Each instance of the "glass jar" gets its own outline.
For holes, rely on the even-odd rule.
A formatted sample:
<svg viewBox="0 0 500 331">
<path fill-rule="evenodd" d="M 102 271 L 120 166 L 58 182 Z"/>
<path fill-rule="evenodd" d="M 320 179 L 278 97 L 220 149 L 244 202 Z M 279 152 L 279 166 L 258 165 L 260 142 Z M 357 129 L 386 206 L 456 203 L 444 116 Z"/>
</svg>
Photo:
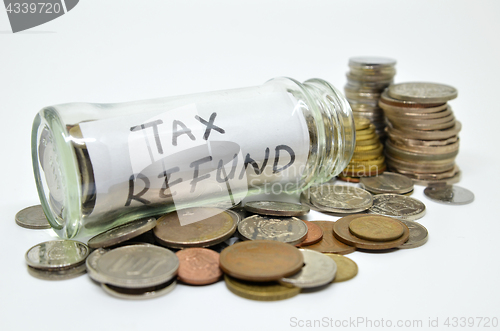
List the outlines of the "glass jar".
<svg viewBox="0 0 500 331">
<path fill-rule="evenodd" d="M 352 112 L 348 103 L 339 91 L 322 79 L 311 79 L 301 83 L 289 78 L 274 78 L 261 86 L 117 104 L 74 103 L 45 107 L 35 116 L 32 132 L 32 156 L 35 179 L 41 203 L 49 222 L 60 237 L 68 238 L 89 236 L 134 219 L 161 214 L 180 208 L 203 205 L 232 207 L 249 194 L 270 192 L 277 193 L 291 193 L 306 189 L 309 185 L 327 181 L 342 171 L 347 165 L 354 151 L 355 133 Z"/>
</svg>

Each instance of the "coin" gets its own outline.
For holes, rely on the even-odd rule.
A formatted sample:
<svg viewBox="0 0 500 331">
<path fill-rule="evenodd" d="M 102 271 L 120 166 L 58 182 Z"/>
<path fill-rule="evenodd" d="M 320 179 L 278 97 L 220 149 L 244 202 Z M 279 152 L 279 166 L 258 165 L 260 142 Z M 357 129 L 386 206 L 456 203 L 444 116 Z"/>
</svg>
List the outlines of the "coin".
<svg viewBox="0 0 500 331">
<path fill-rule="evenodd" d="M 464 188 L 458 186 L 450 185 L 445 185 L 443 186 L 431 186 L 424 189 L 424 194 L 429 198 L 434 201 L 446 204 L 459 205 L 468 204 L 474 201 L 474 194 L 470 191 Z"/>
<path fill-rule="evenodd" d="M 307 234 L 303 241 L 295 245 L 301 247 L 311 245 L 317 243 L 322 240 L 323 236 L 323 232 L 321 228 L 321 227 L 314 223 L 305 220 L 301 220 L 306 224 L 307 228 Z"/>
<path fill-rule="evenodd" d="M 336 263 L 330 258 L 318 252 L 301 248 L 300 250 L 304 257 L 304 267 L 297 273 L 291 276 L 285 277 L 279 280 L 280 283 L 295 286 L 301 288 L 312 288 L 322 286 L 332 282 L 335 277 L 337 269 Z"/>
<path fill-rule="evenodd" d="M 204 248 L 186 248 L 175 253 L 179 259 L 178 279 L 184 283 L 192 285 L 204 285 L 213 283 L 219 280 L 222 276 L 222 272 L 219 266 L 219 254 L 212 250 Z"/>
<path fill-rule="evenodd" d="M 357 57 L 351 57 L 349 60 L 349 66 L 354 67 L 392 67 L 396 64 L 396 60 L 389 58 L 384 57 L 368 56 L 359 56 Z"/>
<path fill-rule="evenodd" d="M 93 250 L 88 256 L 85 262 L 86 268 L 86 270 L 90 277 L 95 281 L 101 283 L 105 282 L 105 277 L 100 277 L 100 275 L 98 271 L 97 270 L 97 262 L 100 257 L 109 251 L 108 249 L 100 248 Z"/>
<path fill-rule="evenodd" d="M 447 139 L 451 137 L 455 136 L 460 132 L 461 128 L 461 123 L 456 120 L 454 126 L 444 130 L 427 130 L 429 131 L 421 130 L 406 130 L 399 128 L 395 127 L 389 122 L 387 126 L 387 131 L 390 135 L 403 136 L 409 138 L 419 139 L 424 140 L 428 140 Z"/>
<path fill-rule="evenodd" d="M 112 296 L 122 299 L 133 300 L 139 300 L 156 298 L 167 294 L 175 288 L 177 283 L 175 279 L 160 285 L 137 289 L 133 288 L 123 288 L 115 286 L 108 284 L 101 284 L 102 289 L 107 293 Z"/>
<path fill-rule="evenodd" d="M 244 280 L 260 282 L 274 281 L 284 277 L 292 275 L 299 271 L 303 265 L 303 255 L 298 249 L 291 245 L 276 241 L 262 240 L 242 242 L 229 246 L 222 251 L 220 255 L 220 268 L 227 274 L 233 277 Z"/>
<path fill-rule="evenodd" d="M 448 85 L 424 82 L 412 82 L 408 83 L 393 84 L 389 87 L 388 92 L 390 96 L 397 99 L 417 102 L 422 103 L 443 103 L 449 100 L 451 100 L 457 97 L 458 93 L 456 89 Z"/>
<path fill-rule="evenodd" d="M 403 225 L 404 232 L 402 236 L 394 240 L 386 241 L 376 241 L 366 240 L 352 235 L 349 229 L 349 223 L 355 219 L 360 218 L 367 217 L 371 217 L 368 215 L 357 214 L 344 217 L 336 221 L 333 228 L 333 233 L 336 238 L 341 241 L 349 245 L 351 245 L 357 248 L 369 250 L 384 250 L 397 247 L 401 245 L 408 240 L 409 236 L 409 229 Z"/>
<path fill-rule="evenodd" d="M 231 215 L 219 209 L 208 207 L 196 207 L 181 210 L 164 215 L 157 220 L 157 224 L 154 230 L 155 236 L 159 243 L 165 246 L 174 248 L 195 247 L 208 247 L 222 242 L 230 237 L 236 230 L 237 224 Z M 185 225 L 181 225 L 179 220 L 178 213 L 181 213 L 182 217 L 191 220 L 196 220 L 196 222 Z"/>
<path fill-rule="evenodd" d="M 248 299 L 262 301 L 273 301 L 282 300 L 293 297 L 300 293 L 300 288 L 296 287 L 285 286 L 275 282 L 259 283 L 255 283 L 239 280 L 226 275 L 224 277 L 227 288 L 233 293 L 241 297 Z"/>
<path fill-rule="evenodd" d="M 28 207 L 18 212 L 15 216 L 15 220 L 18 225 L 25 228 L 34 229 L 50 229 L 51 227 L 42 209 L 41 205 L 37 205 Z"/>
<path fill-rule="evenodd" d="M 410 248 L 415 248 L 423 245 L 427 242 L 428 238 L 428 232 L 426 228 L 422 225 L 416 222 L 404 220 L 401 221 L 409 228 L 410 234 L 409 239 L 405 243 L 397 248 L 403 249 Z"/>
<path fill-rule="evenodd" d="M 162 247 L 145 244 L 143 245 L 133 245 L 116 248 L 107 252 L 98 258 L 96 263 L 95 272 L 99 275 L 96 280 L 114 286 L 126 288 L 144 288 L 159 285 L 169 281 L 176 275 L 179 265 L 179 260 L 175 254 L 169 250 Z M 92 277 L 94 273 L 88 273 Z"/>
<path fill-rule="evenodd" d="M 84 263 L 89 253 L 89 249 L 88 246 L 81 242 L 70 240 L 55 240 L 41 243 L 34 246 L 28 250 L 25 256 L 26 263 L 30 266 L 39 269 L 49 270 L 62 269 L 74 267 Z"/>
<path fill-rule="evenodd" d="M 407 193 L 413 190 L 413 183 L 410 179 L 403 175 L 395 173 L 388 172 L 384 172 L 383 174 L 377 176 L 369 177 L 364 177 L 360 179 L 360 183 L 364 189 L 372 193 L 378 194 L 383 193 L 389 193 L 402 194 Z"/>
<path fill-rule="evenodd" d="M 340 241 L 333 236 L 333 230 L 334 222 L 330 221 L 311 221 L 311 223 L 318 225 L 323 230 L 323 236 L 322 240 L 315 244 L 307 246 L 306 249 L 317 251 L 323 253 L 348 254 L 355 251 L 355 247 L 348 245 Z"/>
<path fill-rule="evenodd" d="M 325 211 L 337 213 L 350 213 L 359 212 L 370 208 L 373 202 L 372 195 L 368 192 L 362 189 L 350 186 L 332 185 L 322 185 L 322 186 L 311 188 L 311 195 L 310 197 L 311 203 L 320 209 Z"/>
<path fill-rule="evenodd" d="M 148 218 L 144 218 L 128 223 L 119 226 L 111 229 L 95 236 L 90 239 L 87 244 L 90 248 L 104 248 L 116 245 L 120 243 L 128 240 L 138 236 L 152 229 L 156 226 L 156 220 L 153 216 Z"/>
<path fill-rule="evenodd" d="M 377 214 L 392 217 L 401 220 L 415 220 L 425 216 L 425 205 L 419 200 L 407 196 L 394 194 L 381 194 L 373 197 L 373 206 L 368 209 L 367 213 Z"/>
<path fill-rule="evenodd" d="M 324 255 L 330 258 L 335 262 L 337 266 L 337 270 L 336 275 L 333 281 L 333 283 L 346 281 L 353 278 L 357 275 L 358 271 L 358 266 L 354 261 L 349 258 L 342 255 L 337 254 L 325 253 Z"/>
<path fill-rule="evenodd" d="M 309 208 L 303 205 L 285 202 L 273 201 L 252 201 L 246 203 L 244 207 L 247 211 L 258 214 L 272 216 L 301 216 L 306 214 L 309 212 Z"/>
<path fill-rule="evenodd" d="M 372 241 L 379 241 L 383 242 L 388 241 L 395 240 L 402 236 L 404 232 L 404 228 L 399 221 L 387 217 L 375 216 L 367 216 L 353 219 L 349 224 L 349 229 L 352 234 L 359 238 Z"/>
<path fill-rule="evenodd" d="M 49 270 L 39 269 L 27 266 L 28 273 L 32 276 L 39 279 L 48 280 L 65 280 L 74 278 L 82 275 L 86 273 L 86 268 L 84 264 L 82 264 L 77 266 L 64 269 Z"/>
<path fill-rule="evenodd" d="M 269 240 L 278 241 L 295 245 L 303 241 L 307 234 L 308 229 L 305 223 L 301 220 L 295 217 L 285 218 L 276 218 L 258 215 L 253 215 L 241 221 L 238 227 L 238 232 L 247 240 Z"/>
</svg>

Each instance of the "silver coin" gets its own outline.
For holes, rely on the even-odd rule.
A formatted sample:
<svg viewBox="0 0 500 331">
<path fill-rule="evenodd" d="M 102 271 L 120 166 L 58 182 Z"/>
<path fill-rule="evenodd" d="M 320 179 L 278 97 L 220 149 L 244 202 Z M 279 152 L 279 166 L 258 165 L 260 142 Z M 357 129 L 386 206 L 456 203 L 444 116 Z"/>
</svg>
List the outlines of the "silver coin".
<svg viewBox="0 0 500 331">
<path fill-rule="evenodd" d="M 296 274 L 279 280 L 280 283 L 290 285 L 301 288 L 312 288 L 325 285 L 333 281 L 336 275 L 337 269 L 336 263 L 329 257 L 319 252 L 305 249 L 300 249 L 304 258 L 304 267 Z"/>
<path fill-rule="evenodd" d="M 55 240 L 41 243 L 34 246 L 28 250 L 25 256 L 25 259 L 28 265 L 37 269 L 52 270 L 70 268 L 84 263 L 89 253 L 89 249 L 88 246 L 81 242 L 70 240 Z"/>
<path fill-rule="evenodd" d="M 391 97 L 402 100 L 412 101 L 420 103 L 444 103 L 457 97 L 458 93 L 456 89 L 450 86 L 441 84 L 422 82 L 411 82 L 409 83 L 400 83 L 389 86 L 388 92 Z"/>
<path fill-rule="evenodd" d="M 368 56 L 361 56 L 359 57 L 351 57 L 349 60 L 349 66 L 354 67 L 388 67 L 396 65 L 396 60 L 389 58 L 384 57 Z"/>
<path fill-rule="evenodd" d="M 426 228 L 422 225 L 416 222 L 405 220 L 401 220 L 408 228 L 410 232 L 409 239 L 405 243 L 398 247 L 399 249 L 415 248 L 423 245 L 427 242 L 428 238 L 428 232 Z"/>
<path fill-rule="evenodd" d="M 228 210 L 230 209 L 224 211 L 229 214 L 233 219 L 235 224 L 239 224 L 243 218 L 241 214 L 233 210 Z"/>
<path fill-rule="evenodd" d="M 322 186 L 311 188 L 310 199 L 311 203 L 321 210 L 336 213 L 354 213 L 366 210 L 372 206 L 373 202 L 372 194 L 363 189 L 351 186 L 337 185 L 322 185 Z"/>
<path fill-rule="evenodd" d="M 419 200 L 407 196 L 395 194 L 381 194 L 373 196 L 373 206 L 368 209 L 367 213 L 377 214 L 392 217 L 401 220 L 415 220 L 425 216 L 425 205 Z"/>
<path fill-rule="evenodd" d="M 99 248 L 90 253 L 86 260 L 86 269 L 88 274 L 93 280 L 98 282 L 101 283 L 105 281 L 105 278 L 102 278 L 97 270 L 97 262 L 100 257 L 109 251 L 108 249 L 100 248 Z"/>
<path fill-rule="evenodd" d="M 147 245 L 133 245 L 120 247 L 109 251 L 98 258 L 96 264 L 94 271 L 99 275 L 96 277 L 104 283 L 119 287 L 132 288 L 141 288 L 155 286 L 166 282 L 170 280 L 176 275 L 179 265 L 179 261 L 176 255 L 166 248 L 145 244 Z"/>
<path fill-rule="evenodd" d="M 18 212 L 15 217 L 15 220 L 18 225 L 25 228 L 34 229 L 50 229 L 51 227 L 45 215 L 41 205 L 37 205 L 28 207 Z"/>
<path fill-rule="evenodd" d="M 65 280 L 74 278 L 83 275 L 86 271 L 86 267 L 84 263 L 75 267 L 64 269 L 60 269 L 51 271 L 49 270 L 39 269 L 27 266 L 28 272 L 30 275 L 36 278 L 46 280 Z"/>
<path fill-rule="evenodd" d="M 305 223 L 301 220 L 295 217 L 285 218 L 275 218 L 267 216 L 253 215 L 242 220 L 238 226 L 238 230 L 241 236 L 247 240 L 269 240 L 278 241 L 294 245 L 303 241 L 307 234 L 308 229 Z"/>
<path fill-rule="evenodd" d="M 464 188 L 458 186 L 450 185 L 444 185 L 442 186 L 430 186 L 424 189 L 424 193 L 427 197 L 434 201 L 446 204 L 459 205 L 468 204 L 474 201 L 474 194 L 470 191 Z"/>
<path fill-rule="evenodd" d="M 129 223 L 127 223 L 111 229 L 95 236 L 90 239 L 87 244 L 90 248 L 104 248 L 116 245 L 122 242 L 129 240 L 142 234 L 152 229 L 156 226 L 156 219 L 152 217 L 140 219 Z"/>
<path fill-rule="evenodd" d="M 258 214 L 272 216 L 289 216 L 287 217 L 296 216 L 301 216 L 307 214 L 310 210 L 307 206 L 292 203 L 275 201 L 252 201 L 246 203 L 244 207 L 247 211 Z"/>
<path fill-rule="evenodd" d="M 369 192 L 377 194 L 384 193 L 404 194 L 409 192 L 413 190 L 413 184 L 412 180 L 405 176 L 400 174 L 388 172 L 384 172 L 384 173 L 376 176 L 370 177 L 364 177 L 360 178 L 360 185 Z"/>
<path fill-rule="evenodd" d="M 122 299 L 133 300 L 138 300 L 151 299 L 159 297 L 164 295 L 172 291 L 176 286 L 177 282 L 174 278 L 174 280 L 157 286 L 140 289 L 136 289 L 122 288 L 114 286 L 107 284 L 100 284 L 104 291 L 112 296 Z"/>
</svg>

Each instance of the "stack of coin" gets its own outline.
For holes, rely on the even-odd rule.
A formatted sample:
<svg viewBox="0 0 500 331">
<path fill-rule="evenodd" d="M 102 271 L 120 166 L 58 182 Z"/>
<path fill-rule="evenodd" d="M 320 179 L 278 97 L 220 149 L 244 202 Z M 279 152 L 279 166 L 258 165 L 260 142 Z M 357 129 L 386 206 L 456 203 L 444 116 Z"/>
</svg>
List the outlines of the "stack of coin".
<svg viewBox="0 0 500 331">
<path fill-rule="evenodd" d="M 386 167 L 384 160 L 385 160 L 383 153 L 383 145 L 380 141 L 379 136 L 376 134 L 375 127 L 368 119 L 360 117 L 355 117 L 356 138 L 355 149 L 352 157 L 347 167 L 339 174 L 338 178 L 345 181 L 354 182 L 359 182 L 360 177 L 366 177 L 378 175 L 384 171 Z"/>
<path fill-rule="evenodd" d="M 350 104 L 354 114 L 369 119 L 372 124 L 377 134 L 381 137 L 385 137 L 385 125 L 384 114 L 382 110 L 378 105 L 378 101 L 384 89 L 390 85 L 396 72 L 395 67 L 396 61 L 390 58 L 376 57 L 354 57 L 349 59 L 349 64 L 350 70 L 347 74 L 347 84 L 344 89 L 346 97 Z"/>
<path fill-rule="evenodd" d="M 409 239 L 410 233 L 409 228 L 402 222 L 393 218 L 379 215 L 350 215 L 342 218 L 335 222 L 333 229 L 334 236 L 342 242 L 360 249 L 371 250 L 384 250 L 398 247 L 402 245 Z"/>
<path fill-rule="evenodd" d="M 389 138 L 386 142 L 386 163 L 391 170 L 405 175 L 412 179 L 416 184 L 428 185 L 434 183 L 454 183 L 458 181 L 460 173 L 458 168 L 455 164 L 455 159 L 459 149 L 459 141 L 458 134 L 461 128 L 460 122 L 456 121 L 450 106 L 446 101 L 454 99 L 457 95 L 457 90 L 450 86 L 432 83 L 415 83 L 404 83 L 392 85 L 382 94 L 379 104 L 383 109 L 388 120 L 387 132 Z"/>
<path fill-rule="evenodd" d="M 61 280 L 68 279 L 82 275 L 86 272 L 85 261 L 90 251 L 88 246 L 81 242 L 70 240 L 56 240 L 41 243 L 34 246 L 27 251 L 25 258 L 28 268 L 28 272 L 34 277 L 47 280 Z"/>
</svg>

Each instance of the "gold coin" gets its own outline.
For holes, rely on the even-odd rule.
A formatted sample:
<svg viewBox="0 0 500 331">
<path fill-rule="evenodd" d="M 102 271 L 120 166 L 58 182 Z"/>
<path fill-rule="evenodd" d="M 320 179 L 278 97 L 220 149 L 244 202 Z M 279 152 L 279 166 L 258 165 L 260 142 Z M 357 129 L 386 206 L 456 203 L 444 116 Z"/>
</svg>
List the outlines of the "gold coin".
<svg viewBox="0 0 500 331">
<path fill-rule="evenodd" d="M 363 146 L 357 145 L 355 147 L 355 152 L 362 152 L 366 151 L 373 150 L 380 147 L 381 143 L 379 142 L 376 143 L 372 145 L 367 145 Z"/>
<path fill-rule="evenodd" d="M 379 142 L 380 141 L 377 135 L 376 137 L 371 139 L 363 140 L 356 141 L 356 147 L 359 146 L 363 146 L 375 144 Z"/>
<path fill-rule="evenodd" d="M 361 130 L 363 130 L 369 128 L 370 124 L 370 122 L 368 119 L 361 117 L 357 117 L 357 115 L 354 119 L 355 127 L 356 131 Z"/>
<path fill-rule="evenodd" d="M 400 221 L 386 217 L 374 216 L 367 216 L 352 220 L 349 224 L 349 229 L 352 234 L 362 239 L 374 241 L 382 241 L 380 242 L 395 240 L 401 237 L 405 231 Z"/>
<path fill-rule="evenodd" d="M 374 133 L 375 133 L 375 126 L 372 124 L 371 123 L 367 129 L 359 130 L 356 131 L 356 136 L 363 136 L 370 135 Z"/>
<path fill-rule="evenodd" d="M 386 157 L 382 155 L 375 159 L 369 160 L 361 160 L 351 159 L 351 162 L 349 163 L 349 167 L 356 167 L 354 168 L 360 167 L 379 166 L 383 164 L 384 164 L 385 158 Z"/>
<path fill-rule="evenodd" d="M 338 254 L 324 253 L 327 256 L 334 260 L 337 265 L 337 272 L 333 282 L 341 282 L 349 280 L 353 278 L 357 275 L 358 271 L 358 266 L 354 261 L 347 257 Z"/>
<path fill-rule="evenodd" d="M 296 287 L 288 287 L 275 282 L 261 283 L 255 283 L 238 280 L 229 276 L 225 275 L 224 278 L 227 288 L 232 292 L 237 295 L 248 299 L 262 301 L 275 301 L 290 298 L 300 293 L 300 288 Z"/>
<path fill-rule="evenodd" d="M 367 160 L 374 159 L 382 155 L 383 151 L 383 146 L 384 145 L 380 144 L 377 148 L 370 150 L 366 151 L 354 152 L 352 158 L 357 159 L 362 159 Z"/>
<path fill-rule="evenodd" d="M 376 138 L 378 138 L 378 135 L 374 132 L 368 135 L 360 135 L 356 134 L 356 142 L 360 141 L 369 140 Z"/>
</svg>

